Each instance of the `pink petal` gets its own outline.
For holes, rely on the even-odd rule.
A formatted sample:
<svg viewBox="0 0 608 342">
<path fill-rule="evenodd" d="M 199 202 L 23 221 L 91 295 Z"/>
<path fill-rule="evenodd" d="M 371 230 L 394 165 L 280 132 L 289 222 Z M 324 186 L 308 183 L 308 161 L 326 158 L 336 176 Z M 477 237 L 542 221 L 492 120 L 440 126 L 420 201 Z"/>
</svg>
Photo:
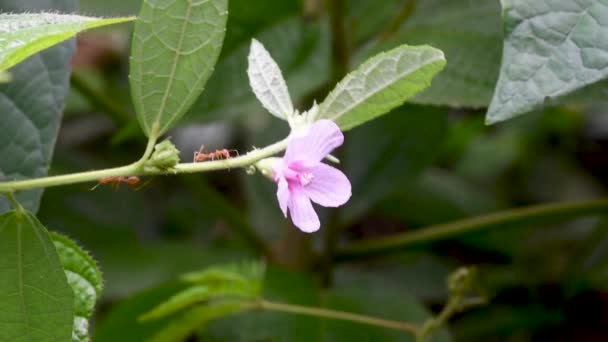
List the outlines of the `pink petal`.
<svg viewBox="0 0 608 342">
<path fill-rule="evenodd" d="M 340 206 L 347 202 L 351 196 L 351 184 L 346 175 L 339 170 L 323 163 L 320 163 L 307 170 L 313 174 L 313 178 L 311 182 L 302 189 L 308 197 L 314 202 L 325 207 L 335 207 Z"/>
<path fill-rule="evenodd" d="M 343 144 L 344 137 L 338 126 L 332 120 L 319 120 L 311 126 L 307 135 L 303 137 L 292 138 L 289 143 L 285 155 L 284 160 L 289 164 L 293 162 L 303 162 L 306 164 L 313 164 L 322 160 L 337 147 Z"/>
<path fill-rule="evenodd" d="M 320 222 L 310 200 L 300 188 L 296 188 L 292 190 L 288 205 L 291 218 L 295 226 L 304 232 L 311 233 L 320 229 Z"/>
<path fill-rule="evenodd" d="M 285 217 L 287 217 L 287 207 L 289 202 L 290 196 L 287 180 L 285 178 L 281 177 L 279 180 L 278 184 L 277 197 L 280 207 Z"/>
</svg>

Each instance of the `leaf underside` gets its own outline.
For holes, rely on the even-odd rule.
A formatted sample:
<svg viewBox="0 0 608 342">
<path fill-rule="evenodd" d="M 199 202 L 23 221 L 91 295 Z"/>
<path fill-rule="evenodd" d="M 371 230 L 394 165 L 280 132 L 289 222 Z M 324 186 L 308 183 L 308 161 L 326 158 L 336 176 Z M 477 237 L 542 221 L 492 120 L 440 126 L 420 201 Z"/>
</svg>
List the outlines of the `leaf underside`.
<svg viewBox="0 0 608 342">
<path fill-rule="evenodd" d="M 0 14 L 0 31 L 2 35 L 0 42 L 0 71 L 6 70 L 34 54 L 68 39 L 85 30 L 98 27 L 133 20 L 133 17 L 119 18 L 97 18 L 66 14 L 52 13 L 24 13 L 22 14 Z"/>
<path fill-rule="evenodd" d="M 486 118 L 487 123 L 499 122 L 534 110 L 550 99 L 570 93 L 578 89 L 608 77 L 608 42 L 605 38 L 608 34 L 608 0 L 549 0 L 534 2 L 523 0 L 503 0 L 503 18 L 505 30 L 505 39 L 502 65 L 499 78 Z"/>
<path fill-rule="evenodd" d="M 69 86 L 69 61 L 74 50 L 74 41 L 68 41 L 34 55 L 10 69 L 11 83 L 0 83 L 0 110 L 2 117 L 0 124 L 0 180 L 15 180 L 46 176 L 47 174 L 60 124 L 65 99 Z M 0 0 L 0 12 L 21 12 L 41 10 L 58 10 L 66 13 L 75 9 L 74 0 L 55 0 L 47 4 L 54 7 L 32 7 L 33 3 L 19 0 Z M 32 212 L 37 212 L 42 189 L 17 193 L 17 198 L 23 206 Z M 10 206 L 3 196 L 0 200 L 0 213 L 9 210 Z"/>
<path fill-rule="evenodd" d="M 430 85 L 432 79 L 444 66 L 446 62 L 441 51 L 428 46 L 410 46 L 404 45 L 387 52 L 382 53 L 370 59 L 344 78 L 327 97 L 320 106 L 317 118 L 334 120 L 343 130 L 348 130 L 388 112 L 402 104 L 409 98 Z"/>
<path fill-rule="evenodd" d="M 221 49 L 224 37 L 227 17 L 227 0 L 190 0 L 186 1 L 168 0 L 145 0 L 141 12 L 135 26 L 130 64 L 130 76 L 132 95 L 139 121 L 146 135 L 158 137 L 178 121 L 190 107 L 202 91 L 213 70 Z"/>
</svg>

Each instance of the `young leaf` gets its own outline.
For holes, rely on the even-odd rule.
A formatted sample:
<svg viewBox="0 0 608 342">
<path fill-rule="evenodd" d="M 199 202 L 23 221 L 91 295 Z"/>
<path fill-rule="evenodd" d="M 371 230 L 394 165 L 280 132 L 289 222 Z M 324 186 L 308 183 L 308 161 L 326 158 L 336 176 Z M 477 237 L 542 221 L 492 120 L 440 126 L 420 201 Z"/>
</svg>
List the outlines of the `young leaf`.
<svg viewBox="0 0 608 342">
<path fill-rule="evenodd" d="M 241 288 L 228 285 L 212 289 L 205 286 L 197 285 L 184 290 L 178 293 L 140 317 L 141 321 L 153 320 L 165 317 L 189 307 L 199 305 L 215 299 L 225 299 L 229 298 L 236 299 L 248 299 L 255 298 L 257 294 L 242 290 Z"/>
<path fill-rule="evenodd" d="M 194 283 L 204 285 L 211 285 L 221 283 L 244 283 L 252 281 L 262 282 L 265 272 L 265 264 L 260 262 L 243 262 L 241 263 L 234 263 L 209 267 L 204 270 L 185 274 L 182 278 L 185 282 Z"/>
<path fill-rule="evenodd" d="M 0 313 L 0 341 L 29 341 L 46 342 L 69 341 L 72 333 L 74 310 L 74 301 L 73 294 L 60 262 L 59 257 L 47 231 L 31 213 L 19 211 L 11 211 L 0 216 L 0 277 L 0 302 L 2 306 Z"/>
<path fill-rule="evenodd" d="M 608 33 L 608 5 L 607 1 L 587 0 L 572 1 L 568 0 L 546 1 L 541 5 L 525 0 L 502 0 L 505 36 L 502 65 L 498 82 L 486 118 L 487 124 L 496 123 L 533 110 L 543 104 L 545 100 L 564 95 L 590 84 L 608 77 L 608 45 L 605 38 Z"/>
<path fill-rule="evenodd" d="M 91 258 L 87 252 L 82 249 L 74 242 L 65 236 L 55 233 L 51 233 L 51 238 L 59 255 L 62 264 L 68 281 L 73 291 L 74 295 L 75 313 L 72 337 L 72 341 L 77 342 L 82 342 L 89 341 L 88 332 L 89 323 L 88 321 L 93 313 L 95 305 L 101 295 L 102 287 L 102 277 L 96 262 Z"/>
<path fill-rule="evenodd" d="M 157 137 L 171 127 L 189 108 L 203 90 L 219 56 L 225 33 L 227 14 L 227 0 L 190 0 L 186 1 L 164 0 L 145 0 L 135 27 L 130 64 L 130 76 L 132 95 L 139 121 L 146 135 Z"/>
<path fill-rule="evenodd" d="M 173 320 L 164 328 L 157 333 L 154 337 L 149 340 L 151 342 L 164 342 L 183 341 L 196 331 L 202 328 L 211 321 L 217 319 L 242 311 L 249 309 L 250 305 L 246 302 L 236 301 L 222 301 L 224 302 L 214 303 L 209 305 L 199 306 L 191 309 Z"/>
<path fill-rule="evenodd" d="M 432 79 L 445 65 L 446 61 L 442 52 L 429 46 L 411 46 L 403 45 L 392 50 L 377 55 L 363 64 L 356 70 L 347 75 L 334 89 L 321 104 L 316 119 L 332 119 L 345 131 L 377 117 L 404 103 L 407 99 L 429 86 Z"/>
<path fill-rule="evenodd" d="M 0 32 L 2 32 L 2 39 L 0 39 L 0 71 L 7 69 L 22 61 L 33 54 L 57 44 L 70 38 L 82 31 L 93 28 L 133 20 L 133 17 L 113 18 L 98 18 L 75 15 L 54 13 L 23 13 L 19 14 L 0 14 Z"/>
<path fill-rule="evenodd" d="M 250 51 L 248 58 L 249 65 L 247 70 L 251 87 L 258 99 L 269 112 L 280 119 L 286 120 L 293 114 L 294 110 L 292 102 L 284 79 L 280 69 L 271 56 L 261 43 L 254 39 L 251 44 Z"/>
</svg>

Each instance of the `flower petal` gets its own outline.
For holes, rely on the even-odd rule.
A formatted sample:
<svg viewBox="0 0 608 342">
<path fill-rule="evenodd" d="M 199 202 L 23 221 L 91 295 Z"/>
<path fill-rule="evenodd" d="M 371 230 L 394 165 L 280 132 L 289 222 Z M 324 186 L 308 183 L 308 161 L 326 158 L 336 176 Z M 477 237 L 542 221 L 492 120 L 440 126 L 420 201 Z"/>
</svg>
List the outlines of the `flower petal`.
<svg viewBox="0 0 608 342">
<path fill-rule="evenodd" d="M 285 178 L 281 177 L 278 182 L 277 197 L 280 207 L 285 217 L 287 217 L 287 207 L 289 202 L 290 196 L 287 180 Z"/>
<path fill-rule="evenodd" d="M 307 135 L 302 137 L 292 138 L 287 147 L 284 159 L 289 164 L 293 162 L 302 162 L 306 164 L 313 164 L 322 160 L 337 147 L 343 144 L 344 137 L 338 126 L 332 120 L 318 120 L 311 126 Z"/>
<path fill-rule="evenodd" d="M 291 218 L 295 226 L 299 228 L 302 232 L 311 233 L 320 229 L 320 222 L 310 200 L 300 188 L 292 190 L 288 205 Z"/>
<path fill-rule="evenodd" d="M 348 201 L 352 195 L 351 190 L 351 184 L 346 175 L 339 170 L 323 163 L 320 163 L 307 170 L 313 174 L 312 181 L 302 189 L 313 202 L 325 207 L 337 207 L 342 205 Z"/>
</svg>

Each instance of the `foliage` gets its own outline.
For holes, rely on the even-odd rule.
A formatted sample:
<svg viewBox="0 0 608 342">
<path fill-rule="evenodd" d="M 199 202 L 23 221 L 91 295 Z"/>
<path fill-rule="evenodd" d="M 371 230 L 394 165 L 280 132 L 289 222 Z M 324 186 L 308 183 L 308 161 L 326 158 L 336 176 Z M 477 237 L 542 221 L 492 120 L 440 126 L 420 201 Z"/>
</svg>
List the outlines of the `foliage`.
<svg viewBox="0 0 608 342">
<path fill-rule="evenodd" d="M 536 3 L 522 0 L 391 0 L 379 1 L 307 0 L 82 0 L 79 12 L 75 0 L 0 0 L 0 254 L 0 340 L 97 341 L 338 341 L 605 340 L 607 254 L 605 209 L 608 128 L 605 118 L 608 4 L 605 0 L 549 0 Z M 322 221 L 320 234 L 301 235 L 283 214 L 279 205 L 296 206 L 297 198 L 282 195 L 300 193 L 317 203 L 338 205 L 316 164 L 338 167 L 348 179 L 350 200 L 339 208 L 313 208 Z M 334 120 L 342 131 L 317 140 L 318 120 Z M 310 144 L 297 150 L 292 142 L 306 134 Z M 281 169 L 281 155 L 286 149 L 290 167 Z M 313 151 L 327 160 L 303 158 Z M 66 235 L 87 246 L 89 253 Z M 110 25 L 134 20 L 134 25 Z"/>
</svg>

